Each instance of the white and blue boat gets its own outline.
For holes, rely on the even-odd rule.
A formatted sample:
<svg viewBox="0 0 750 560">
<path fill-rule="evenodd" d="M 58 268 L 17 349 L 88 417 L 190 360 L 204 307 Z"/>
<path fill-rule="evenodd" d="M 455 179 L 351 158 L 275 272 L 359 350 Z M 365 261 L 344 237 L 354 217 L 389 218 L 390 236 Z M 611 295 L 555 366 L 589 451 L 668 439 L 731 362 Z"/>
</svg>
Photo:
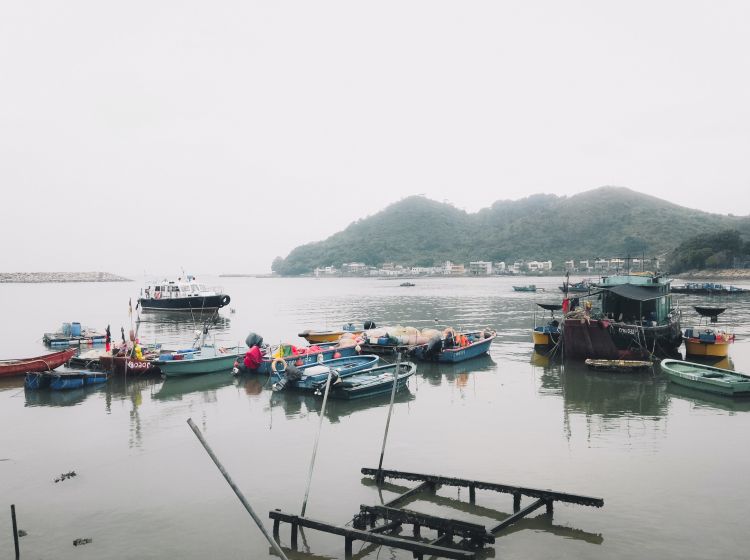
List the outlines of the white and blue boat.
<svg viewBox="0 0 750 560">
<path fill-rule="evenodd" d="M 323 361 L 298 367 L 288 364 L 282 372 L 274 371 L 271 375 L 272 389 L 277 392 L 289 388 L 301 390 L 314 390 L 316 386 L 326 381 L 330 372 L 335 376 L 343 379 L 363 370 L 375 367 L 379 361 L 379 357 L 375 355 L 358 355 Z"/>
</svg>

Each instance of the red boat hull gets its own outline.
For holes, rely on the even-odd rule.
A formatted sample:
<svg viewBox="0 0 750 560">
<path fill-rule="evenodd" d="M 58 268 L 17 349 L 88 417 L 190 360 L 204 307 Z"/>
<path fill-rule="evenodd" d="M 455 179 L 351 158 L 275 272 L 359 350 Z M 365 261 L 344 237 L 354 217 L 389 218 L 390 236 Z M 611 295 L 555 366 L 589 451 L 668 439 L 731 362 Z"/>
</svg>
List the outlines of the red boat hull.
<svg viewBox="0 0 750 560">
<path fill-rule="evenodd" d="M 54 369 L 67 362 L 76 354 L 78 348 L 69 349 L 31 358 L 8 361 L 0 363 L 0 377 L 22 375 L 28 372 L 40 372 Z"/>
</svg>

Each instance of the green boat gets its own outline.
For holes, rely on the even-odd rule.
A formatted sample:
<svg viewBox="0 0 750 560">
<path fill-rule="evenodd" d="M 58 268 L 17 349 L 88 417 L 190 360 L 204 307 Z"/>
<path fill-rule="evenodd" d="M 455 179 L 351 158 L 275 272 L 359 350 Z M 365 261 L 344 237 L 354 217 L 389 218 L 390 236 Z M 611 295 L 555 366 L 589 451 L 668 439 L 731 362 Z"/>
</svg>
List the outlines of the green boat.
<svg viewBox="0 0 750 560">
<path fill-rule="evenodd" d="M 728 396 L 750 396 L 750 375 L 739 373 L 702 364 L 671 359 L 664 359 L 660 364 L 661 370 L 676 384 L 695 389 Z"/>
<path fill-rule="evenodd" d="M 235 360 L 240 359 L 246 349 L 239 347 L 223 348 L 205 344 L 198 352 L 184 355 L 178 359 L 161 359 L 153 362 L 161 371 L 164 376 L 171 377 L 223 372 L 230 372 L 234 366 Z"/>
</svg>

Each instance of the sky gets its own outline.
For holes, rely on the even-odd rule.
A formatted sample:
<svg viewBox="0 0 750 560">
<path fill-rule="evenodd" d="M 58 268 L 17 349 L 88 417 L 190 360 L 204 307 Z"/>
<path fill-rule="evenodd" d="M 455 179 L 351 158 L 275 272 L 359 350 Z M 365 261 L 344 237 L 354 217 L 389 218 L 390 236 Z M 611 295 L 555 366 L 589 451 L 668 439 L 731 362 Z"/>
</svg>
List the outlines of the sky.
<svg viewBox="0 0 750 560">
<path fill-rule="evenodd" d="M 689 207 L 722 214 L 750 215 L 750 3 L 742 1 L 443 2 L 439 1 L 133 1 L 125 2 L 12 0 L 0 3 L 0 219 L 0 271 L 100 271 L 127 273 L 268 273 L 274 256 L 286 256 L 293 247 L 322 239 L 408 195 L 419 194 L 474 212 L 498 200 L 519 199 L 539 192 L 568 196 L 605 185 L 623 186 Z"/>
</svg>

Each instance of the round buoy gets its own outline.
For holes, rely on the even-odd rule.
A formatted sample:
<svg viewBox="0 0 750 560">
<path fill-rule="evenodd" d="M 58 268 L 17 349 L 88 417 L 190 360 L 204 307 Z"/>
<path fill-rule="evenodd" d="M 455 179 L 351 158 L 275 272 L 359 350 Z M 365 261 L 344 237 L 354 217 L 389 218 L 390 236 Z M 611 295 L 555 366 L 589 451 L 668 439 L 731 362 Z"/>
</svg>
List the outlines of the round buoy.
<svg viewBox="0 0 750 560">
<path fill-rule="evenodd" d="M 335 352 L 333 356 L 335 358 L 333 359 L 337 359 L 341 358 L 341 354 L 337 351 L 338 352 Z"/>
</svg>

